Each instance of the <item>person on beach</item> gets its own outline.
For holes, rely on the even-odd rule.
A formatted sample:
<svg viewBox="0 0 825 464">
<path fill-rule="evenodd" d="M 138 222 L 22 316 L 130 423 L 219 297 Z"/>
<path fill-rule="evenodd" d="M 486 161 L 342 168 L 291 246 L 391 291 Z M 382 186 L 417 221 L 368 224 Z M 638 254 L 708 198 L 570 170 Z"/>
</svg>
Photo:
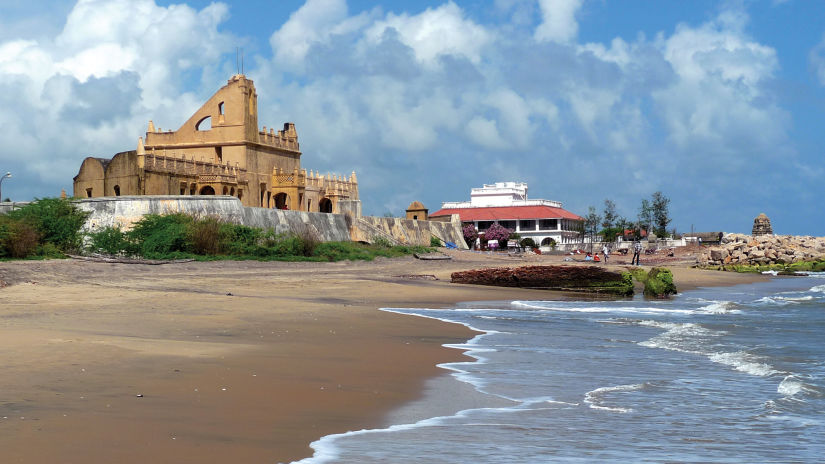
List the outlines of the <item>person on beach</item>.
<svg viewBox="0 0 825 464">
<path fill-rule="evenodd" d="M 607 264 L 608 262 L 610 250 L 607 244 L 604 244 L 602 249 L 604 258 L 604 263 Z"/>
<path fill-rule="evenodd" d="M 633 248 L 633 256 L 631 261 L 631 265 L 636 265 L 636 266 L 640 265 L 639 261 L 642 248 L 641 242 L 638 239 L 634 241 Z"/>
<path fill-rule="evenodd" d="M 599 262 L 601 261 L 599 256 L 598 253 L 595 253 L 593 258 L 594 262 Z"/>
</svg>

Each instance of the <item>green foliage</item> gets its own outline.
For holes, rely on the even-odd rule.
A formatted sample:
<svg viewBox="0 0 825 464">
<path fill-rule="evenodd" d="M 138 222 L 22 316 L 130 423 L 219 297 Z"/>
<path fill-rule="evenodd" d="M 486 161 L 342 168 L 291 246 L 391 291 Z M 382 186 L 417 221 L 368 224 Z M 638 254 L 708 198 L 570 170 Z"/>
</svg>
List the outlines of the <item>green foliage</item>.
<svg viewBox="0 0 825 464">
<path fill-rule="evenodd" d="M 442 243 L 440 239 L 434 236 L 431 236 L 430 239 L 430 246 L 433 247 L 441 247 L 442 245 Z"/>
<path fill-rule="evenodd" d="M 549 238 L 549 246 L 552 248 L 550 249 L 554 249 L 557 247 L 557 243 L 553 237 Z"/>
<path fill-rule="evenodd" d="M 644 294 L 649 297 L 664 298 L 677 293 L 677 291 L 673 281 L 673 276 L 671 270 L 664 268 L 658 268 L 654 267 L 649 271 L 645 283 Z"/>
<path fill-rule="evenodd" d="M 67 199 L 57 198 L 44 198 L 36 200 L 18 210 L 11 211 L 7 214 L 11 219 L 28 223 L 37 230 L 41 244 L 50 243 L 63 252 L 69 252 L 79 249 L 82 239 L 81 228 L 88 217 L 88 213 L 80 210 Z"/>
<path fill-rule="evenodd" d="M 38 232 L 29 222 L 22 220 L 15 220 L 6 216 L 0 216 L 0 257 L 6 257 L 20 259 L 36 254 L 37 249 L 39 245 L 39 236 Z"/>
<path fill-rule="evenodd" d="M 525 248 L 529 247 L 532 248 L 536 248 L 537 246 L 535 242 L 532 238 L 528 237 L 521 240 L 520 245 Z"/>
<path fill-rule="evenodd" d="M 773 264 L 753 265 L 741 264 L 727 265 L 719 267 L 720 270 L 730 271 L 742 273 L 759 273 L 767 271 L 777 271 L 781 273 L 785 273 L 792 274 L 798 272 L 825 272 L 825 260 L 817 260 L 813 261 L 802 261 L 786 264 Z"/>
<path fill-rule="evenodd" d="M 611 242 L 615 242 L 619 236 L 624 232 L 624 228 L 618 227 L 610 227 L 603 229 L 599 232 L 603 237 L 604 241 Z"/>
<path fill-rule="evenodd" d="M 604 202 L 603 220 L 601 224 L 603 228 L 608 229 L 613 228 L 616 223 L 617 218 L 616 205 L 613 201 L 609 199 L 605 199 Z"/>
<path fill-rule="evenodd" d="M 111 255 L 116 255 L 120 254 L 131 255 L 134 251 L 134 247 L 124 232 L 118 227 L 106 227 L 97 232 L 93 232 L 88 234 L 89 241 L 87 247 L 90 252 L 103 253 Z"/>
<path fill-rule="evenodd" d="M 656 233 L 659 237 L 663 237 L 667 236 L 667 228 L 672 219 L 669 217 L 669 207 L 670 199 L 665 196 L 661 191 L 656 191 L 651 198 L 651 210 Z"/>
<path fill-rule="evenodd" d="M 135 246 L 137 251 L 141 256 L 152 259 L 167 259 L 172 256 L 177 257 L 194 253 L 194 247 L 191 241 L 190 230 L 194 223 L 194 218 L 184 214 L 178 213 L 165 215 L 152 214 L 144 216 L 141 220 L 134 224 L 133 229 L 127 233 L 128 238 Z"/>
<path fill-rule="evenodd" d="M 382 236 L 374 236 L 376 237 L 372 237 L 372 245 L 382 248 L 388 248 L 392 247 L 392 245 L 390 241 L 386 238 Z"/>
</svg>

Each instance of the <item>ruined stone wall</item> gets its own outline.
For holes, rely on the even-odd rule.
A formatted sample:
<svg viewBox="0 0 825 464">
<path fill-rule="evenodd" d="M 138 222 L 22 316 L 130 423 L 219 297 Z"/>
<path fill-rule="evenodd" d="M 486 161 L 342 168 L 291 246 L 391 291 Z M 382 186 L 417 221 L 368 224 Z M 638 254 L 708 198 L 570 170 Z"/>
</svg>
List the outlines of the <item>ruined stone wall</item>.
<svg viewBox="0 0 825 464">
<path fill-rule="evenodd" d="M 314 213 L 299 211 L 244 207 L 239 199 L 229 196 L 171 196 L 129 196 L 83 199 L 75 201 L 80 209 L 91 213 L 84 227 L 85 231 L 96 231 L 108 226 L 117 226 L 126 230 L 146 214 L 183 213 L 201 217 L 216 216 L 231 222 L 259 228 L 272 228 L 279 232 L 292 232 L 301 233 L 308 229 L 315 232 L 322 241 L 360 241 L 371 242 L 377 237 L 383 237 L 392 243 L 429 246 L 431 235 L 443 240 L 455 243 L 460 247 L 465 248 L 459 221 L 447 222 L 416 221 L 394 218 L 382 218 L 372 217 L 358 218 L 341 214 Z"/>
<path fill-rule="evenodd" d="M 372 217 L 358 217 L 353 221 L 352 240 L 371 243 L 380 237 L 398 245 L 414 245 L 429 246 L 431 237 L 436 237 L 443 242 L 452 242 L 462 249 L 468 249 L 462 234 L 460 220 L 446 222 L 409 220 L 402 218 Z"/>
</svg>

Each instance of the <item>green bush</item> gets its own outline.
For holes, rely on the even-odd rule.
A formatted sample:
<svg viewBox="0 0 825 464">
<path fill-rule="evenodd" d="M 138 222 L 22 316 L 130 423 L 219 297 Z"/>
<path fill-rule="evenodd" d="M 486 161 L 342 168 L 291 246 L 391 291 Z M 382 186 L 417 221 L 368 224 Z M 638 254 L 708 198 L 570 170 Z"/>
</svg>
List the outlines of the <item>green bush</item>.
<svg viewBox="0 0 825 464">
<path fill-rule="evenodd" d="M 67 199 L 57 198 L 42 198 L 35 201 L 19 209 L 8 213 L 8 217 L 14 220 L 26 222 L 34 227 L 39 234 L 41 243 L 50 243 L 63 252 L 70 252 L 80 248 L 82 240 L 81 228 L 84 224 L 89 213 L 80 210 Z"/>
<path fill-rule="evenodd" d="M 537 246 L 535 242 L 532 238 L 528 237 L 521 240 L 520 245 L 525 248 L 529 247 L 532 248 L 536 248 Z"/>
<path fill-rule="evenodd" d="M 209 217 L 194 221 L 189 226 L 189 237 L 191 245 L 189 248 L 195 253 L 201 255 L 216 255 L 223 251 L 225 247 L 222 232 L 225 228 L 220 220 L 214 217 Z"/>
<path fill-rule="evenodd" d="M 40 237 L 37 229 L 26 221 L 13 219 L 5 216 L 0 216 L 0 257 L 23 258 L 36 254 L 40 241 Z"/>
<path fill-rule="evenodd" d="M 160 215 L 154 214 L 147 215 L 137 222 L 127 234 L 128 239 L 134 243 L 138 254 L 147 258 L 168 258 L 185 256 L 192 253 L 193 249 L 190 237 L 190 229 L 195 219 L 187 215 L 179 214 Z"/>
<path fill-rule="evenodd" d="M 90 252 L 103 253 L 111 255 L 117 255 L 121 254 L 130 255 L 134 254 L 135 248 L 126 235 L 119 227 L 106 227 L 97 232 L 93 232 L 88 234 L 89 241 L 87 247 Z"/>
<path fill-rule="evenodd" d="M 430 238 L 430 247 L 440 247 L 442 246 L 442 242 L 441 241 L 438 237 L 432 236 Z"/>
</svg>

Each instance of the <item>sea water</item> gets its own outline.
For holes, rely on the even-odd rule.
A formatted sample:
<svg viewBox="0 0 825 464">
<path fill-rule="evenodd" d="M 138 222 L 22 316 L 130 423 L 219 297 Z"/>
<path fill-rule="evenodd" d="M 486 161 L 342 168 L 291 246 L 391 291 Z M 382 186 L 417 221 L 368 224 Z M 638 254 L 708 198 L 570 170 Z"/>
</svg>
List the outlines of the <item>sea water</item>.
<svg viewBox="0 0 825 464">
<path fill-rule="evenodd" d="M 806 277 L 776 278 L 766 283 L 688 291 L 668 301 L 637 299 L 618 301 L 521 301 L 465 304 L 447 309 L 414 309 L 388 308 L 384 310 L 465 324 L 484 333 L 458 347 L 474 360 L 444 365 L 452 374 L 432 382 L 424 399 L 396 413 L 389 427 L 328 436 L 312 444 L 316 454 L 302 463 L 532 463 L 561 462 L 822 462 L 825 458 L 825 273 Z"/>
</svg>

